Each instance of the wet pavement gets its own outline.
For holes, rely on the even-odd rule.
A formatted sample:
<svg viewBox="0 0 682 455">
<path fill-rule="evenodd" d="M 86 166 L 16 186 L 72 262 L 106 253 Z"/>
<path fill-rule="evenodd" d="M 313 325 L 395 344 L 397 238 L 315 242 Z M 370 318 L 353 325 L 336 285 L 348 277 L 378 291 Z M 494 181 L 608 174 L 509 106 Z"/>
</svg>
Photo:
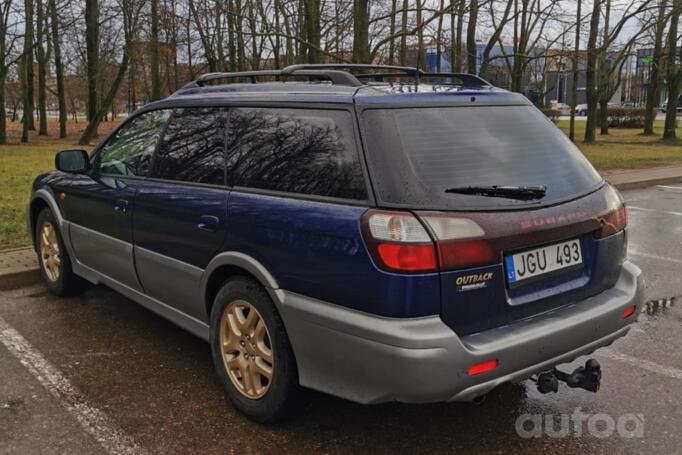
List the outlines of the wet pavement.
<svg viewBox="0 0 682 455">
<path fill-rule="evenodd" d="M 461 403 L 427 405 L 394 404 L 363 406 L 310 391 L 293 419 L 274 427 L 258 426 L 239 415 L 227 401 L 215 376 L 207 344 L 105 287 L 94 287 L 78 298 L 54 299 L 41 284 L 0 293 L 0 453 L 125 453 L 129 451 L 156 453 L 365 453 L 441 453 L 445 452 L 528 453 L 682 453 L 682 296 L 682 184 L 623 193 L 630 207 L 630 257 L 645 271 L 647 306 L 628 336 L 594 355 L 601 362 L 603 371 L 602 389 L 596 395 L 563 386 L 558 394 L 540 395 L 530 383 L 504 386 L 492 392 L 483 404 Z M 89 427 L 78 416 L 83 412 L 104 417 L 95 428 Z M 117 444 L 119 436 L 134 444 Z M 106 432 L 117 433 L 107 440 Z"/>
</svg>

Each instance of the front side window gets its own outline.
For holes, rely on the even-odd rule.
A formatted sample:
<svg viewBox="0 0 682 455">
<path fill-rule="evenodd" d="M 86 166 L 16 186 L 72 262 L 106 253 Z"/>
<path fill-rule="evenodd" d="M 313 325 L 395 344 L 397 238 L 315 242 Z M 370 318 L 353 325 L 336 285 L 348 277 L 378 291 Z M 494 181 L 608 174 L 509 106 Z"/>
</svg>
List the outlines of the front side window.
<svg viewBox="0 0 682 455">
<path fill-rule="evenodd" d="M 99 164 L 100 172 L 104 174 L 135 176 L 148 176 L 150 171 L 152 155 L 164 126 L 170 115 L 171 110 L 159 110 L 145 113 L 135 117 L 124 125 L 105 145 L 99 155 Z"/>
<path fill-rule="evenodd" d="M 349 199 L 366 200 L 367 196 L 365 182 L 353 135 L 352 116 L 344 111 L 257 108 L 240 108 L 230 110 L 227 151 L 227 169 L 228 183 L 235 186 L 247 187 L 293 193 Z"/>
<path fill-rule="evenodd" d="M 171 180 L 220 185 L 224 184 L 224 169 L 225 165 L 224 146 L 225 139 L 224 122 L 224 108 L 185 108 L 176 110 L 166 129 L 154 160 L 153 177 Z"/>
</svg>

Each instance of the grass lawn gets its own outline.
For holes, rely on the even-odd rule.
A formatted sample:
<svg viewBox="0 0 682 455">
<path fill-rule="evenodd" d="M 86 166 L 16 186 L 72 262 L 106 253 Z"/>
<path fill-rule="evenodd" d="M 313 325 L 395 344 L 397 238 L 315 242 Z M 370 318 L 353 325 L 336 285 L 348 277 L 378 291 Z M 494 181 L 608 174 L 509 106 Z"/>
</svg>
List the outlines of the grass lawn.
<svg viewBox="0 0 682 455">
<path fill-rule="evenodd" d="M 0 249 L 29 245 L 30 241 L 26 226 L 26 211 L 33 179 L 38 175 L 54 168 L 54 155 L 59 150 L 69 148 L 84 148 L 77 145 L 78 138 L 85 126 L 85 122 L 69 125 L 68 139 L 56 139 L 58 128 L 56 122 L 50 122 L 49 127 L 49 137 L 40 137 L 31 132 L 29 144 L 19 144 L 21 124 L 8 122 L 8 139 L 10 144 L 0 146 Z M 111 130 L 116 123 L 110 122 L 103 124 L 99 130 L 102 135 Z"/>
<path fill-rule="evenodd" d="M 55 139 L 57 132 L 57 125 L 52 121 L 49 126 L 50 137 L 39 137 L 32 133 L 29 144 L 19 144 L 20 128 L 19 123 L 8 123 L 9 145 L 0 145 L 0 225 L 0 249 L 29 245 L 29 237 L 26 230 L 26 211 L 32 180 L 39 174 L 54 168 L 54 154 L 61 149 L 79 147 L 75 144 L 85 126 L 85 122 L 69 123 L 69 137 L 63 140 Z M 640 130 L 614 130 L 607 136 L 598 136 L 597 143 L 589 146 L 578 142 L 578 145 L 592 163 L 600 170 L 641 168 L 664 165 L 674 163 L 682 164 L 682 140 L 675 143 L 663 143 L 659 137 L 645 137 L 640 135 Z M 577 137 L 580 141 L 584 133 L 584 121 L 577 121 L 576 125 Z M 99 127 L 102 135 L 112 129 L 116 123 L 110 122 Z M 558 126 L 568 132 L 568 121 L 560 121 Z M 662 130 L 662 121 L 657 121 L 657 134 Z"/>
<path fill-rule="evenodd" d="M 673 163 L 682 164 L 682 139 L 674 142 L 665 142 L 660 139 L 663 131 L 663 121 L 658 119 L 655 123 L 656 136 L 641 136 L 641 129 L 610 129 L 609 134 L 604 136 L 597 134 L 597 142 L 592 145 L 586 145 L 581 142 L 584 135 L 585 121 L 576 121 L 576 135 L 577 145 L 596 168 L 601 171 L 616 169 L 634 169 L 668 165 Z M 569 120 L 561 120 L 558 125 L 567 135 L 569 130 Z M 678 136 L 681 131 L 678 127 Z"/>
</svg>

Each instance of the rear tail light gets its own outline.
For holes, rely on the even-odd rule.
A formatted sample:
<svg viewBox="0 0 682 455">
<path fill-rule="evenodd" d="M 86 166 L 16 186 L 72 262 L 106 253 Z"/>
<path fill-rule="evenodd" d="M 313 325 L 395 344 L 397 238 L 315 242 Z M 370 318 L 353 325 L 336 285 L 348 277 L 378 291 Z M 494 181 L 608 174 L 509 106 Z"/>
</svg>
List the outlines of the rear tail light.
<svg viewBox="0 0 682 455">
<path fill-rule="evenodd" d="M 430 214 L 418 218 L 407 212 L 389 212 L 370 210 L 363 216 L 363 232 L 370 251 L 379 264 L 390 270 L 412 272 L 422 272 L 479 266 L 498 262 L 498 255 L 488 241 L 484 238 L 485 232 L 477 223 L 469 219 Z"/>
<path fill-rule="evenodd" d="M 621 231 L 627 226 L 628 218 L 627 209 L 625 205 L 621 204 L 618 208 L 608 213 L 600 219 L 601 224 L 601 228 L 594 232 L 595 238 L 601 238 L 606 237 Z"/>
<path fill-rule="evenodd" d="M 438 251 L 439 263 L 440 268 L 444 270 L 480 266 L 494 263 L 498 261 L 498 255 L 490 243 L 485 237 L 485 232 L 476 222 L 471 219 L 429 214 L 422 217 L 435 237 Z"/>
<path fill-rule="evenodd" d="M 389 270 L 409 272 L 425 272 L 437 270 L 436 252 L 433 241 L 424 227 L 417 218 L 407 212 L 383 212 L 370 210 L 363 216 L 363 232 L 368 248 L 378 263 Z"/>
</svg>

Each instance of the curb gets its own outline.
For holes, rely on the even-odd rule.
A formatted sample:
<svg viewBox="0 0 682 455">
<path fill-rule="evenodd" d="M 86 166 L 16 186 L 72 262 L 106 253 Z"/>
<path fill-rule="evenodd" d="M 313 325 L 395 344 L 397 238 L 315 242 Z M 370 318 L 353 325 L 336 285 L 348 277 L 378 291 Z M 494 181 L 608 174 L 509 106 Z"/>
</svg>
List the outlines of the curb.
<svg viewBox="0 0 682 455">
<path fill-rule="evenodd" d="M 667 177 L 644 180 L 625 182 L 617 183 L 611 185 L 615 186 L 619 190 L 624 190 L 639 189 L 657 185 L 678 183 L 682 183 L 682 176 L 677 176 L 673 177 Z"/>
<path fill-rule="evenodd" d="M 40 270 L 37 268 L 17 271 L 0 275 L 0 290 L 7 290 L 14 289 L 30 285 L 35 284 L 41 281 L 41 277 Z"/>
</svg>

